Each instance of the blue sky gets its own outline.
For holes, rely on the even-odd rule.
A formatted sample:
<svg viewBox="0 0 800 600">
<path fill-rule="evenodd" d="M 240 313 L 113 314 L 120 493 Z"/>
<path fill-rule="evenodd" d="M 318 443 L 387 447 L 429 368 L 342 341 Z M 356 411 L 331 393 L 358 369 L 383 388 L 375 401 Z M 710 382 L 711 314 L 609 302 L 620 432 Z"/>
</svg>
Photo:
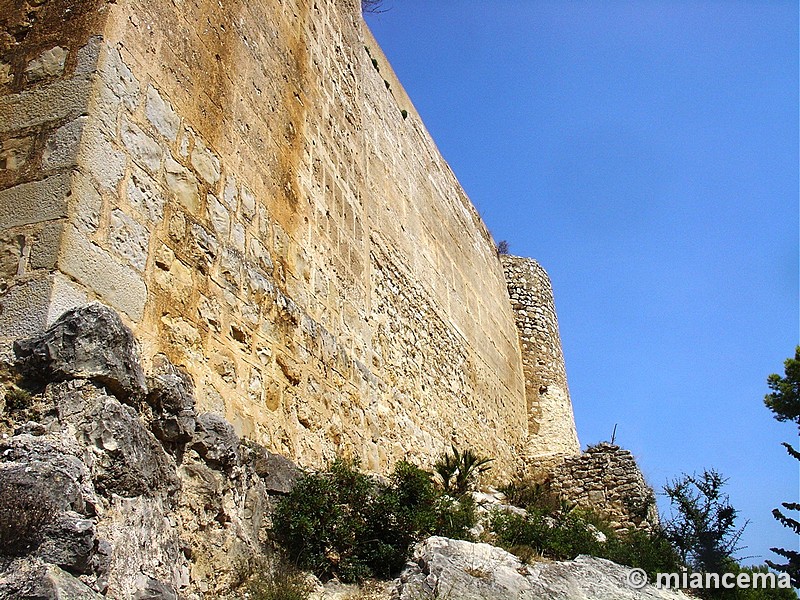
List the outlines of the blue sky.
<svg viewBox="0 0 800 600">
<path fill-rule="evenodd" d="M 731 502 L 750 523 L 742 540 L 750 563 L 772 557 L 769 546 L 797 547 L 798 539 L 771 518 L 771 509 L 800 495 L 799 468 L 778 443 L 797 440 L 796 428 L 774 421 L 763 405 L 766 375 L 779 370 L 798 342 L 798 7 L 797 1 L 703 1 L 385 0 L 386 12 L 366 19 L 440 149 L 498 241 L 507 239 L 513 254 L 535 257 L 551 273 L 578 430 L 583 445 L 609 439 L 617 423 L 617 441 L 635 453 L 650 483 L 658 490 L 673 477 L 713 467 L 728 477 Z"/>
</svg>

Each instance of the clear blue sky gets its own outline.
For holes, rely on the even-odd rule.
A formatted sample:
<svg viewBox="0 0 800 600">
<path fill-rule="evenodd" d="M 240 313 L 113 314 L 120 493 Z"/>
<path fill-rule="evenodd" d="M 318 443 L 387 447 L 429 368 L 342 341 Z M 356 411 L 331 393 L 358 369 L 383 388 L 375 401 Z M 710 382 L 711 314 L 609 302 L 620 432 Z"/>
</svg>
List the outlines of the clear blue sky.
<svg viewBox="0 0 800 600">
<path fill-rule="evenodd" d="M 798 1 L 700 1 L 386 0 L 388 12 L 366 18 L 440 149 L 498 241 L 507 239 L 513 254 L 535 257 L 551 273 L 579 436 L 584 445 L 608 439 L 618 423 L 617 441 L 634 452 L 651 484 L 658 490 L 671 478 L 712 466 L 728 477 L 732 503 L 750 523 L 743 539 L 753 563 L 772 557 L 769 546 L 797 547 L 798 538 L 772 520 L 771 509 L 800 495 L 798 465 L 778 443 L 797 440 L 796 428 L 774 421 L 762 402 L 767 374 L 779 371 L 798 340 Z"/>
</svg>

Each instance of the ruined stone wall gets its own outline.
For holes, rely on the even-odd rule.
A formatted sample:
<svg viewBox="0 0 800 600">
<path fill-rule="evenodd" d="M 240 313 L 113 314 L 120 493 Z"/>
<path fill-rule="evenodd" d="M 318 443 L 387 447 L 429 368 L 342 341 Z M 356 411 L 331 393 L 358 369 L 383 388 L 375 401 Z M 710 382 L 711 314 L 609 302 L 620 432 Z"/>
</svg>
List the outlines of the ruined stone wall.
<svg viewBox="0 0 800 600">
<path fill-rule="evenodd" d="M 587 449 L 583 455 L 568 458 L 553 471 L 550 481 L 552 491 L 568 501 L 595 511 L 608 520 L 609 524 L 619 532 L 635 529 L 651 531 L 659 522 L 654 492 L 645 480 L 634 458 L 630 452 L 610 443 L 600 443 Z"/>
<path fill-rule="evenodd" d="M 569 392 L 551 282 L 545 271 L 535 260 L 503 254 L 501 257 L 520 340 L 527 403 L 529 436 L 525 448 L 526 463 L 533 469 L 547 469 L 567 456 L 577 455 L 580 451 Z"/>
<path fill-rule="evenodd" d="M 2 237 L 0 336 L 9 339 L 40 330 L 66 308 L 97 299 L 120 311 L 141 340 L 145 361 L 161 352 L 187 369 L 195 381 L 200 409 L 224 414 L 240 433 L 306 465 L 317 465 L 339 453 L 359 455 L 369 469 L 384 470 L 407 453 L 426 462 L 454 443 L 496 457 L 496 475 L 510 472 L 525 448 L 528 426 L 522 365 L 514 318 L 491 237 L 438 151 L 363 23 L 356 0 L 224 0 L 44 0 L 32 8 L 16 0 L 0 0 L 4 31 L 0 51 L 0 226 Z"/>
</svg>

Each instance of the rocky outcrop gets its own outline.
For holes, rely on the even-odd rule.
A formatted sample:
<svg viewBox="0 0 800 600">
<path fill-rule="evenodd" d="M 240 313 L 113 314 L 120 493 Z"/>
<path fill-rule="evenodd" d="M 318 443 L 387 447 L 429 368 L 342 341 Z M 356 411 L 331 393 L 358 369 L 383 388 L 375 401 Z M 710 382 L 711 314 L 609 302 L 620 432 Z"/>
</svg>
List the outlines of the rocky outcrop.
<svg viewBox="0 0 800 600">
<path fill-rule="evenodd" d="M 18 359 L 17 366 L 20 372 L 33 382 L 46 383 L 75 379 L 90 379 L 102 385 L 112 394 L 123 400 L 142 395 L 146 392 L 145 378 L 137 354 L 135 340 L 132 333 L 122 322 L 117 313 L 98 303 L 94 303 L 83 307 L 67 311 L 48 329 L 40 335 L 15 342 L 14 349 Z"/>
<path fill-rule="evenodd" d="M 156 357 L 152 374 L 146 380 L 136 352 L 136 341 L 114 312 L 99 303 L 68 312 L 42 335 L 15 343 L 19 373 L 40 392 L 32 396 L 17 390 L 4 401 L 6 422 L 13 429 L 0 440 L 0 598 L 111 598 L 123 600 L 223 597 L 239 575 L 237 571 L 250 556 L 263 551 L 271 508 L 277 497 L 290 491 L 300 472 L 292 463 L 251 442 L 243 443 L 225 418 L 211 413 L 196 414 L 192 384 L 188 376 L 163 357 Z"/>
<path fill-rule="evenodd" d="M 475 543 L 438 537 L 431 537 L 418 545 L 414 551 L 413 564 L 401 575 L 394 593 L 394 600 L 445 599 L 472 600 L 523 600 L 689 600 L 682 592 L 660 589 L 647 585 L 639 589 L 631 587 L 626 581 L 630 569 L 603 559 L 581 556 L 572 561 L 524 564 L 515 556 L 490 544 Z"/>
</svg>

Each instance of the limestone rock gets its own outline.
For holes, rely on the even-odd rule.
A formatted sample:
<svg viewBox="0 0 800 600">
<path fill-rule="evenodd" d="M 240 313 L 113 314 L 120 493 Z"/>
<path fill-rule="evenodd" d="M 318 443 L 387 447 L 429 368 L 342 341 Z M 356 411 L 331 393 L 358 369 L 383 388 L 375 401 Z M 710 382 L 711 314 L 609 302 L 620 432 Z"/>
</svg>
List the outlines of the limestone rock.
<svg viewBox="0 0 800 600">
<path fill-rule="evenodd" d="M 77 440 L 86 450 L 85 455 L 95 486 L 99 492 L 106 495 L 115 494 L 125 497 L 132 497 L 145 494 L 152 495 L 160 492 L 173 493 L 179 486 L 175 470 L 175 464 L 155 437 L 146 427 L 133 408 L 122 404 L 115 398 L 106 394 L 91 383 L 74 381 L 51 384 L 46 390 L 46 396 L 50 397 L 56 408 L 60 424 L 73 430 Z"/>
<path fill-rule="evenodd" d="M 21 560 L 15 562 L 0 577 L 0 600 L 103 600 L 105 597 L 91 589 L 80 580 L 55 565 L 41 563 L 36 561 Z"/>
<path fill-rule="evenodd" d="M 301 473 L 300 469 L 291 461 L 280 455 L 269 452 L 260 447 L 261 452 L 257 456 L 254 461 L 254 469 L 256 473 L 262 480 L 268 493 L 273 494 L 289 494 L 292 490 Z"/>
<path fill-rule="evenodd" d="M 138 360 L 135 341 L 131 332 L 122 322 L 116 312 L 97 302 L 65 312 L 49 329 L 39 335 L 14 342 L 14 348 L 20 372 L 29 379 L 38 382 L 62 381 L 76 378 L 93 380 L 103 385 L 113 394 L 123 401 L 144 395 L 146 388 L 144 375 Z"/>
<path fill-rule="evenodd" d="M 581 556 L 572 561 L 538 563 L 526 566 L 514 555 L 491 545 L 437 537 L 431 537 L 417 545 L 411 566 L 400 576 L 394 594 L 395 600 L 415 600 L 419 598 L 457 598 L 461 600 L 604 600 L 688 600 L 681 592 L 657 589 L 648 585 L 641 589 L 634 589 L 626 585 L 626 577 L 630 569 L 606 560 Z"/>
<path fill-rule="evenodd" d="M 214 413 L 203 413 L 197 417 L 195 431 L 191 446 L 210 466 L 224 468 L 234 465 L 237 461 L 237 456 L 239 445 L 239 439 L 234 430 L 233 426 L 222 417 Z"/>
<path fill-rule="evenodd" d="M 148 402 L 153 408 L 155 415 L 151 428 L 156 437 L 163 442 L 170 443 L 184 444 L 192 439 L 195 429 L 196 416 L 192 382 L 189 376 L 164 359 L 159 371 L 148 381 L 151 391 L 148 397 Z"/>
</svg>

